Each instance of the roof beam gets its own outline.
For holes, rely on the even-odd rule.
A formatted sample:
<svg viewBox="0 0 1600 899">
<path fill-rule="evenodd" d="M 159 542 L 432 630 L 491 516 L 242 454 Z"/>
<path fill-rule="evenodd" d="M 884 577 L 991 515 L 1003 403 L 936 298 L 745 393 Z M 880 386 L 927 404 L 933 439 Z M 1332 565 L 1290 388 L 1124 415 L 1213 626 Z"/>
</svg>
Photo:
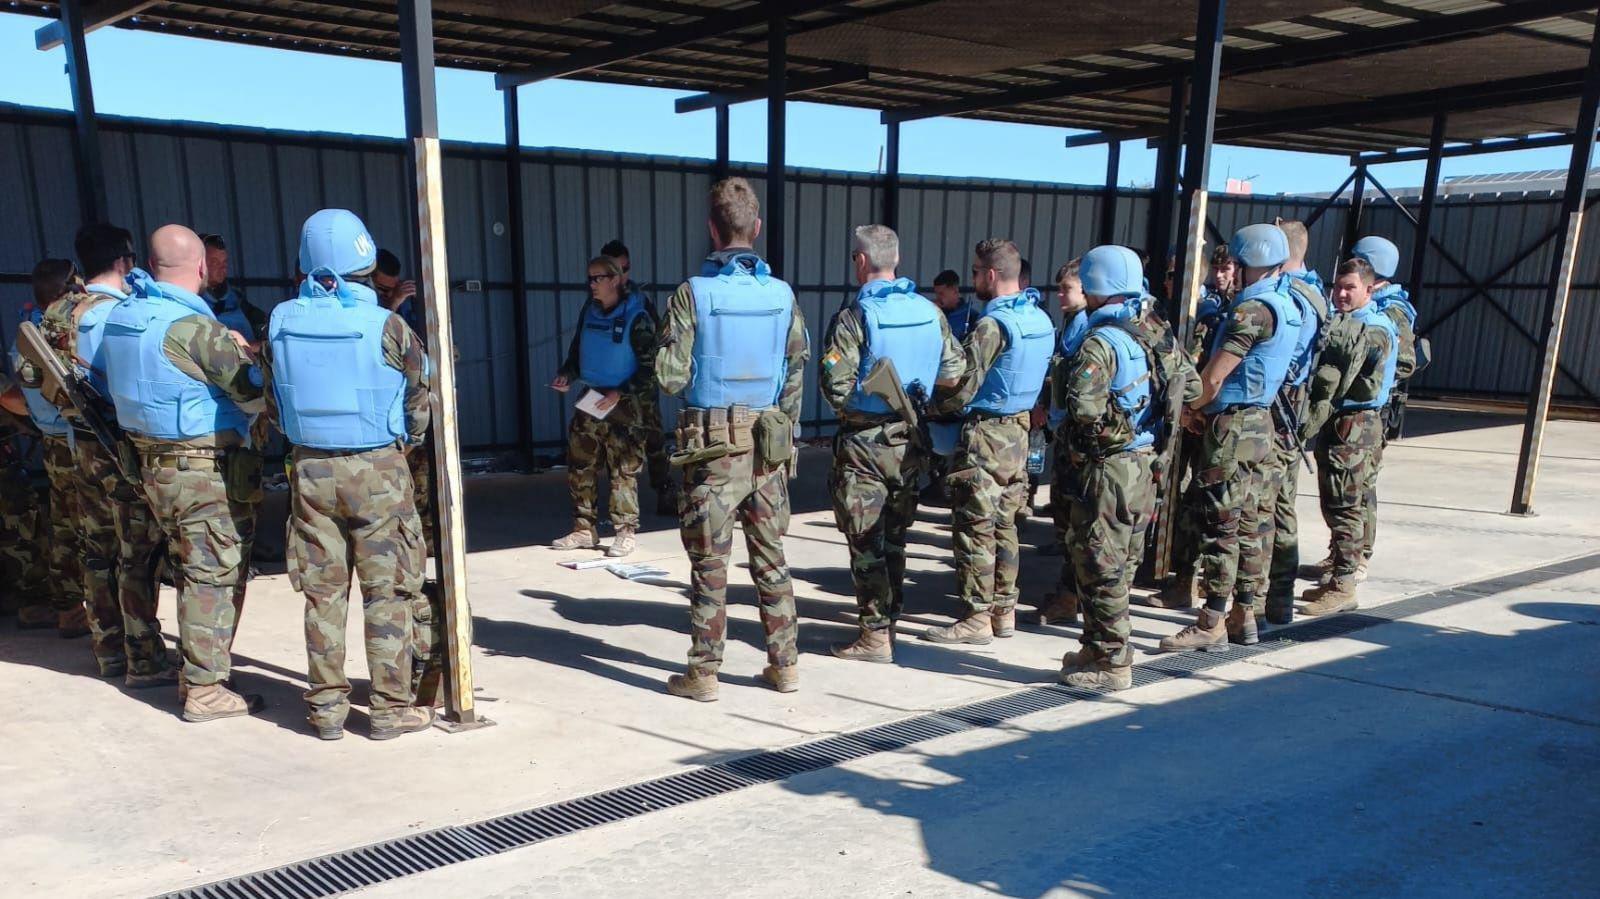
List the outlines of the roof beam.
<svg viewBox="0 0 1600 899">
<path fill-rule="evenodd" d="M 1531 0 L 1453 15 L 1441 15 L 1422 21 L 1314 40 L 1285 39 L 1284 45 L 1257 50 L 1225 52 L 1222 64 L 1222 74 L 1229 77 L 1373 55 L 1418 46 L 1454 41 L 1502 31 L 1520 24 L 1593 8 L 1596 0 Z M 1166 65 L 1149 67 L 1098 77 L 1074 78 L 909 109 L 885 111 L 883 121 L 907 121 L 924 118 L 978 112 L 999 107 L 1075 95 L 1153 89 L 1169 85 L 1174 77 L 1187 71 L 1191 63 L 1182 61 Z"/>
<path fill-rule="evenodd" d="M 699 21 L 659 29 L 642 35 L 620 36 L 614 42 L 602 47 L 576 51 L 549 63 L 523 70 L 496 74 L 496 87 L 503 90 L 538 81 L 568 76 L 613 63 L 698 41 L 725 35 L 731 32 L 763 24 L 778 10 L 787 15 L 797 15 L 835 5 L 839 0 L 792 0 L 784 3 L 757 2 L 734 10 L 707 9 L 707 16 Z"/>
<path fill-rule="evenodd" d="M 856 65 L 843 65 L 824 72 L 804 75 L 792 75 L 785 78 L 786 94 L 790 96 L 867 80 L 870 73 L 866 66 Z M 675 111 L 679 114 L 766 98 L 768 94 L 768 87 L 764 83 L 750 85 L 725 91 L 698 94 L 680 98 L 675 101 Z"/>
<path fill-rule="evenodd" d="M 115 24 L 148 8 L 155 5 L 155 0 L 103 0 L 85 8 L 84 34 L 87 34 L 102 27 Z M 58 19 L 35 30 L 36 50 L 47 51 L 63 45 L 64 31 Z"/>
<path fill-rule="evenodd" d="M 1521 150 L 1568 146 L 1573 142 L 1574 134 L 1565 133 L 1500 140 L 1479 141 L 1443 148 L 1442 157 L 1460 157 Z M 1350 160 L 1353 165 L 1373 165 L 1427 160 L 1426 149 L 1411 150 L 1399 150 L 1382 153 L 1366 153 L 1351 155 Z"/>
</svg>

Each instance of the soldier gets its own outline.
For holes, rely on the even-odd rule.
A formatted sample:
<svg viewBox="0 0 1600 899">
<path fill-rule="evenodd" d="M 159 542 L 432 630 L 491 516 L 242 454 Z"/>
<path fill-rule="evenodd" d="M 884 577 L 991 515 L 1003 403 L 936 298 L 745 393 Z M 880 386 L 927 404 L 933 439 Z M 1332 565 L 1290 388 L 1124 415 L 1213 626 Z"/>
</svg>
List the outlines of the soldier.
<svg viewBox="0 0 1600 899">
<path fill-rule="evenodd" d="M 1038 624 L 1077 624 L 1080 600 L 1074 563 L 1069 550 L 1074 538 L 1070 527 L 1068 498 L 1065 488 L 1071 478 L 1067 441 L 1062 428 L 1067 422 L 1067 379 L 1078 351 L 1088 333 L 1088 311 L 1080 274 L 1081 260 L 1075 259 L 1060 268 L 1056 274 L 1059 302 L 1063 317 L 1050 378 L 1050 409 L 1048 425 L 1055 435 L 1052 445 L 1052 478 L 1049 495 L 1055 531 L 1057 552 L 1063 556 L 1057 584 L 1038 605 Z"/>
<path fill-rule="evenodd" d="M 1397 358 L 1394 390 L 1390 396 L 1403 400 L 1405 386 L 1418 367 L 1415 327 L 1417 312 L 1403 286 L 1394 280 L 1399 262 L 1398 248 L 1391 242 L 1381 237 L 1369 236 L 1358 241 L 1352 248 L 1352 256 L 1365 259 L 1374 268 L 1378 281 L 1373 292 L 1372 301 L 1395 325 Z M 1364 505 L 1365 514 L 1362 563 L 1358 570 L 1357 581 L 1364 581 L 1375 544 L 1378 506 L 1376 487 L 1389 432 L 1386 426 L 1384 436 L 1370 471 L 1370 481 Z"/>
<path fill-rule="evenodd" d="M 1132 685 L 1128 591 L 1143 553 L 1144 537 L 1156 504 L 1155 460 L 1166 424 L 1169 392 L 1188 402 L 1201 393 L 1192 366 L 1161 319 L 1144 315 L 1146 296 L 1141 260 L 1133 251 L 1121 246 L 1099 246 L 1084 255 L 1081 268 L 1082 288 L 1089 306 L 1088 330 L 1064 380 L 1065 419 L 1059 438 L 1067 444 L 1064 493 L 1070 503 L 1069 526 L 1073 536 L 1068 548 L 1083 596 L 1084 627 L 1079 652 L 1064 655 L 1060 680 L 1070 686 L 1124 689 Z"/>
<path fill-rule="evenodd" d="M 820 373 L 822 393 L 839 415 L 829 485 L 837 522 L 848 541 L 859 614 L 859 635 L 854 642 L 832 646 L 838 658 L 884 663 L 892 662 L 894 628 L 902 608 L 906 532 L 916 513 L 916 490 L 927 449 L 917 431 L 883 396 L 865 390 L 863 383 L 880 360 L 891 360 L 904 392 L 914 400 L 930 398 L 935 387 L 954 388 L 966 362 L 940 310 L 916 292 L 915 283 L 894 273 L 899 261 L 898 236 L 885 225 L 869 225 L 855 228 L 851 258 L 860 289 L 854 303 L 842 308 L 832 322 Z"/>
<path fill-rule="evenodd" d="M 46 400 L 38 386 L 22 386 L 30 419 L 41 435 L 41 455 L 49 485 L 49 500 L 47 505 L 48 549 L 48 590 L 26 595 L 17 616 L 20 629 L 55 627 L 63 638 L 74 638 L 90 633 L 84 602 L 76 466 L 69 438 L 70 426 L 61 410 Z M 33 301 L 25 311 L 25 317 L 37 327 L 48 307 L 83 291 L 72 262 L 65 259 L 45 259 L 32 272 Z M 18 371 L 31 368 L 13 348 L 13 366 Z"/>
<path fill-rule="evenodd" d="M 691 645 L 687 674 L 669 677 L 668 692 L 700 701 L 716 700 L 725 639 L 727 574 L 735 519 L 743 525 L 769 658 L 761 680 L 781 692 L 798 690 L 796 603 L 782 544 L 790 516 L 787 485 L 800 418 L 808 340 L 802 313 L 789 285 L 773 276 L 770 267 L 751 248 L 761 226 L 757 196 L 745 178 L 733 177 L 716 182 L 710 190 L 708 226 L 714 250 L 702 265 L 701 274 L 681 285 L 669 300 L 655 369 L 662 389 L 685 398 L 688 406 L 680 414 L 674 463 L 684 469 L 681 534 L 691 565 Z"/>
<path fill-rule="evenodd" d="M 72 425 L 85 605 L 90 619 L 93 652 L 102 677 L 123 677 L 126 685 L 135 689 L 173 684 L 178 674 L 168 658 L 157 613 L 158 592 L 157 575 L 166 551 L 166 540 L 138 482 L 125 475 L 112 451 L 101 445 L 76 412 L 65 410 Z M 74 243 L 80 268 L 88 280 L 83 290 L 49 306 L 39 327 L 67 367 L 82 374 L 105 403 L 100 413 L 109 421 L 117 420 L 110 402 L 103 345 L 108 317 L 122 299 L 135 256 L 129 231 L 109 224 L 91 224 L 79 230 Z"/>
<path fill-rule="evenodd" d="M 1271 544 L 1263 547 L 1270 560 L 1265 598 L 1252 606 L 1255 613 L 1273 624 L 1290 624 L 1293 619 L 1295 582 L 1299 566 L 1298 525 L 1296 506 L 1300 471 L 1303 464 L 1303 444 L 1299 436 L 1306 409 L 1306 383 L 1315 368 L 1329 314 L 1321 276 L 1304 265 L 1310 239 L 1305 225 L 1300 221 L 1278 219 L 1278 225 L 1284 233 L 1290 251 L 1285 267 L 1290 298 L 1296 303 L 1302 322 L 1291 365 L 1272 412 L 1276 439 L 1269 462 L 1262 523 L 1270 524 Z"/>
<path fill-rule="evenodd" d="M 959 386 L 939 404 L 944 410 L 963 409 L 964 421 L 948 482 L 952 496 L 955 553 L 959 591 L 968 613 L 957 623 L 924 631 L 922 639 L 940 643 L 988 644 L 995 636 L 1008 637 L 1014 632 L 1018 565 L 1017 517 L 1027 499 L 1028 421 L 1047 373 L 1055 336 L 1052 320 L 1039 308 L 1037 291 L 1019 287 L 1021 257 L 1012 241 L 992 237 L 977 244 L 972 272 L 975 293 L 985 304 L 984 313 L 965 341 L 967 368 Z"/>
<path fill-rule="evenodd" d="M 1240 264 L 1242 288 L 1224 312 L 1211 342 L 1210 357 L 1202 373 L 1203 393 L 1188 405 L 1189 428 L 1202 435 L 1197 472 L 1190 487 L 1202 512 L 1202 541 L 1199 559 L 1206 604 L 1198 611 L 1196 623 L 1160 642 L 1163 652 L 1224 650 L 1230 640 L 1243 644 L 1255 642 L 1256 625 L 1251 605 L 1264 588 L 1268 562 L 1262 550 L 1266 532 L 1261 520 L 1264 471 L 1275 438 L 1269 408 L 1287 374 L 1302 325 L 1298 308 L 1288 295 L 1282 268 L 1290 255 L 1284 231 L 1269 223 L 1242 227 L 1231 239 L 1228 251 Z"/>
<path fill-rule="evenodd" d="M 231 647 L 244 596 L 244 573 L 254 535 L 254 503 L 259 501 L 261 457 L 246 448 L 250 414 L 261 410 L 260 377 L 245 351 L 246 338 L 220 324 L 199 294 L 206 280 L 204 247 L 196 233 L 180 225 L 165 225 L 152 234 L 150 241 L 151 274 L 136 269 L 129 278 L 132 294 L 107 314 L 99 354 L 118 420 L 138 450 L 144 493 L 175 554 L 179 627 L 184 663 L 179 689 L 185 721 L 198 722 L 248 714 L 261 708 L 260 696 L 241 696 L 228 686 Z"/>
<path fill-rule="evenodd" d="M 345 630 L 352 570 L 361 580 L 372 740 L 385 740 L 426 729 L 433 720 L 432 708 L 413 708 L 413 610 L 421 600 L 425 554 L 405 455 L 421 446 L 429 421 L 428 360 L 420 341 L 399 315 L 381 307 L 369 280 L 376 263 L 376 246 L 360 219 L 345 209 L 324 209 L 308 218 L 302 230 L 298 263 L 306 275 L 298 297 L 278 305 L 271 318 L 264 367 L 269 405 L 293 447 L 288 553 L 290 582 L 306 596 L 305 628 L 308 662 L 308 720 L 321 740 L 340 740 L 349 709 Z"/>
<path fill-rule="evenodd" d="M 201 238 L 205 247 L 208 280 L 202 295 L 207 301 L 218 320 L 227 328 L 243 335 L 253 344 L 258 344 L 265 336 L 268 318 L 262 311 L 246 300 L 242 293 L 229 283 L 229 252 L 223 237 L 208 233 Z"/>
<path fill-rule="evenodd" d="M 1310 402 L 1303 437 L 1320 436 L 1317 449 L 1318 486 L 1323 516 L 1330 530 L 1331 569 L 1328 581 L 1305 591 L 1305 615 L 1324 615 L 1357 608 L 1356 588 L 1363 559 L 1365 522 L 1383 436 L 1382 410 L 1396 381 L 1400 336 L 1393 320 L 1379 307 L 1373 296 L 1380 277 L 1366 260 L 1357 256 L 1339 265 L 1333 293 L 1335 314 L 1310 390 Z"/>
<path fill-rule="evenodd" d="M 399 315 L 426 350 L 426 334 L 424 316 L 415 299 L 416 281 L 401 278 L 401 262 L 391 250 L 378 248 L 375 267 L 370 277 L 372 285 L 382 307 Z M 414 502 L 421 523 L 426 557 L 436 557 L 437 523 L 433 506 L 433 448 L 430 428 L 422 446 L 413 448 L 405 454 L 413 485 Z M 416 610 L 419 620 L 432 621 L 431 606 L 425 605 Z M 425 580 L 427 591 L 435 590 L 432 580 Z"/>
<path fill-rule="evenodd" d="M 20 388 L 4 373 L 0 371 L 0 611 L 19 614 L 19 627 L 57 627 L 57 618 L 50 604 L 52 595 L 47 562 L 49 537 L 45 506 L 28 470 L 26 450 L 18 443 L 24 438 L 35 439 L 39 432 L 30 419 L 30 407 Z M 21 616 L 26 609 L 30 617 Z"/>
<path fill-rule="evenodd" d="M 670 456 L 667 450 L 661 413 L 659 387 L 651 380 L 649 398 L 642 397 L 640 402 L 641 422 L 640 426 L 645 435 L 646 471 L 650 485 L 657 497 L 656 514 L 677 517 L 679 510 L 679 488 L 671 473 Z M 620 239 L 612 239 L 601 248 L 600 254 L 612 258 L 620 268 L 622 274 L 621 292 L 628 302 L 642 302 L 655 330 L 659 332 L 659 314 L 652 297 L 631 280 L 631 256 L 627 247 Z"/>
<path fill-rule="evenodd" d="M 657 342 L 654 317 L 649 314 L 641 294 L 622 291 L 623 271 L 613 258 L 601 254 L 589 262 L 587 275 L 592 298 L 584 307 L 569 356 L 550 386 L 565 394 L 577 380 L 601 395 L 595 407 L 599 416 L 574 408 L 568 432 L 568 483 L 574 506 L 574 530 L 551 545 L 558 551 L 598 547 L 598 480 L 602 464 L 610 480 L 610 510 L 616 532 L 607 557 L 622 557 L 634 552 L 639 518 L 637 477 L 644 463 L 645 443 L 642 427 L 648 420 L 645 407 L 657 401 L 653 352 Z"/>
<path fill-rule="evenodd" d="M 927 458 L 928 482 L 918 498 L 919 503 L 931 506 L 948 506 L 949 500 L 946 482 L 950 458 L 954 451 L 960 428 L 960 417 L 935 415 L 930 418 L 929 431 L 932 446 Z M 949 331 L 958 345 L 962 343 L 981 314 L 981 310 L 961 295 L 960 276 L 953 270 L 946 269 L 938 274 L 933 281 L 934 304 L 944 313 Z"/>
</svg>

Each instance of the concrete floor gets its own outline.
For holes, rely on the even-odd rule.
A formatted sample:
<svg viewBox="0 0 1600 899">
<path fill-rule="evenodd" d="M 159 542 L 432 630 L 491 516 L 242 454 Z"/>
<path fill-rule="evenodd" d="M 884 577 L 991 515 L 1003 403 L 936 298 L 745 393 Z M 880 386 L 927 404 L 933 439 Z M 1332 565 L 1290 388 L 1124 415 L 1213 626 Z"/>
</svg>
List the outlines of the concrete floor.
<svg viewBox="0 0 1600 899">
<path fill-rule="evenodd" d="M 1024 718 L 377 887 L 374 895 L 942 895 L 1188 894 L 1585 894 L 1600 875 L 1600 661 L 1583 626 L 1600 622 L 1600 573 L 1523 583 L 1447 609 Z M 965 651 L 903 641 L 897 666 L 859 666 L 826 657 L 826 645 L 853 632 L 847 557 L 822 495 L 823 455 L 807 454 L 788 546 L 802 617 L 802 692 L 780 696 L 755 684 L 763 659 L 748 576 L 736 572 L 722 701 L 704 706 L 665 696 L 660 687 L 687 651 L 686 562 L 668 521 L 648 518 L 636 561 L 657 560 L 670 574 L 659 586 L 557 567 L 564 555 L 536 547 L 567 527 L 561 475 L 475 477 L 469 487 L 479 709 L 499 725 L 459 736 L 433 731 L 387 744 L 367 741 L 359 709 L 343 742 L 318 743 L 303 726 L 300 603 L 280 574 L 255 580 L 236 648 L 240 679 L 272 703 L 261 717 L 187 726 L 172 695 L 131 694 L 94 677 L 86 646 L 32 633 L 0 632 L 0 712 L 8 723 L 0 813 L 9 892 L 39 896 L 148 895 L 423 830 L 532 807 L 730 757 L 948 707 L 1049 680 L 1076 631 L 1025 629 L 1013 639 Z M 1519 428 L 1509 419 L 1421 412 L 1407 439 L 1390 447 L 1383 481 L 1380 544 L 1362 599 L 1368 605 L 1600 550 L 1599 425 L 1556 421 L 1548 437 L 1535 518 L 1505 517 Z M 907 628 L 948 621 L 955 608 L 948 527 L 935 511 L 917 528 L 908 578 Z M 1188 616 L 1136 608 L 1134 630 L 1141 657 Z M 1326 536 L 1310 492 L 1300 498 L 1308 560 L 1318 558 Z M 1024 597 L 1052 582 L 1057 558 L 1024 555 Z M 1036 518 L 1024 540 L 1048 541 L 1048 523 Z M 358 702 L 364 691 L 362 660 L 351 659 Z"/>
</svg>

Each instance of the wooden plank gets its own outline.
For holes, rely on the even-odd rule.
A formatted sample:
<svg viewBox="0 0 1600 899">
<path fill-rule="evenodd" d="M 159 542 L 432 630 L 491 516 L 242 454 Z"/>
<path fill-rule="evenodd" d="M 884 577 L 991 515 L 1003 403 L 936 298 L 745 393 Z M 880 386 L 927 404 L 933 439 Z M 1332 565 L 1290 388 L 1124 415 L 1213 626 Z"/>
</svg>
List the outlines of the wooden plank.
<svg viewBox="0 0 1600 899">
<path fill-rule="evenodd" d="M 1177 339 L 1181 349 L 1186 352 L 1192 338 L 1195 318 L 1206 271 L 1205 223 L 1207 219 L 1208 193 L 1202 189 L 1191 192 L 1190 227 L 1186 236 L 1184 272 L 1186 276 L 1182 289 L 1176 324 Z M 1167 426 L 1170 437 L 1164 459 L 1165 482 L 1162 486 L 1161 511 L 1157 524 L 1157 543 L 1153 566 L 1155 580 L 1164 581 L 1173 573 L 1172 560 L 1182 472 L 1179 468 L 1183 459 L 1181 451 L 1182 435 L 1180 422 L 1168 420 Z"/>
<path fill-rule="evenodd" d="M 1525 475 L 1518 478 L 1510 512 L 1519 515 L 1532 515 L 1537 472 L 1557 374 L 1567 307 L 1581 243 L 1581 229 L 1584 212 L 1580 209 L 1570 215 L 1565 241 L 1561 249 L 1561 263 L 1555 291 L 1550 329 L 1546 338 L 1529 429 L 1530 433 L 1524 459 Z"/>
</svg>

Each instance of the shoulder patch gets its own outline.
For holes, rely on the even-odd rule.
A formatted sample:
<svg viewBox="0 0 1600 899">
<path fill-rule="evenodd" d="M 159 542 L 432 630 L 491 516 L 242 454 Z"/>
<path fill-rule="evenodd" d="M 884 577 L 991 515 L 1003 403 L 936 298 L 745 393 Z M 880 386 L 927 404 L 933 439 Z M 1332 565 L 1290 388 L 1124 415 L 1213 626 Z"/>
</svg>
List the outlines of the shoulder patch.
<svg viewBox="0 0 1600 899">
<path fill-rule="evenodd" d="M 829 371 L 843 359 L 836 350 L 831 350 L 820 360 L 823 368 Z"/>
</svg>

